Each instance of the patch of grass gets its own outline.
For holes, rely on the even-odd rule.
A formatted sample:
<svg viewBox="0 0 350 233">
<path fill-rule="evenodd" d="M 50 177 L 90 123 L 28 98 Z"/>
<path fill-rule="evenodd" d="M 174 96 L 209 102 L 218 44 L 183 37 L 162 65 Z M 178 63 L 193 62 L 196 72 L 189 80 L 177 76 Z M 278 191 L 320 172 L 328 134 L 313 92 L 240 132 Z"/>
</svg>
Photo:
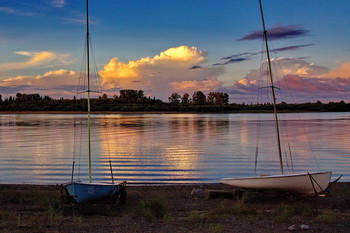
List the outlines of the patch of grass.
<svg viewBox="0 0 350 233">
<path fill-rule="evenodd" d="M 14 217 L 9 211 L 5 210 L 0 210 L 0 220 L 2 221 L 6 221 L 14 218 Z"/>
<path fill-rule="evenodd" d="M 337 221 L 337 219 L 336 215 L 332 212 L 328 211 L 325 211 L 323 212 L 316 217 L 315 220 L 316 222 L 329 223 L 333 223 Z"/>
<path fill-rule="evenodd" d="M 291 210 L 290 206 L 284 203 L 282 203 L 273 208 L 272 212 L 275 216 L 277 221 L 280 222 L 285 222 L 289 220 L 293 215 L 292 211 Z"/>
<path fill-rule="evenodd" d="M 164 201 L 161 197 L 157 196 L 148 200 L 144 200 L 140 202 L 135 211 L 136 216 L 143 218 L 143 219 L 151 221 L 157 218 L 164 218 L 166 211 Z"/>
<path fill-rule="evenodd" d="M 48 218 L 48 222 L 55 222 L 64 218 L 64 210 L 62 202 L 57 198 L 44 198 L 43 201 L 45 207 L 44 210 L 45 214 Z"/>
<path fill-rule="evenodd" d="M 300 202 L 302 203 L 295 203 L 293 206 L 292 210 L 294 215 L 311 216 L 313 216 L 317 211 L 313 206 L 308 203 Z"/>
<path fill-rule="evenodd" d="M 224 226 L 222 224 L 218 223 L 219 224 L 212 225 L 210 228 L 211 232 L 216 233 L 220 233 L 224 232 Z"/>
<path fill-rule="evenodd" d="M 195 224 L 202 223 L 206 222 L 208 219 L 208 214 L 207 212 L 199 211 L 191 211 L 188 216 L 187 220 L 191 223 Z"/>
<path fill-rule="evenodd" d="M 282 222 L 286 222 L 290 220 L 290 218 L 291 218 L 298 215 L 299 216 L 312 216 L 316 211 L 310 204 L 306 203 L 296 203 L 292 205 L 284 204 L 286 203 L 282 203 L 278 205 L 272 210 L 272 213 L 276 216 L 276 220 Z"/>
<path fill-rule="evenodd" d="M 255 210 L 241 201 L 237 201 L 239 202 L 235 202 L 233 206 L 233 213 L 238 214 L 251 214 L 255 213 Z"/>
</svg>

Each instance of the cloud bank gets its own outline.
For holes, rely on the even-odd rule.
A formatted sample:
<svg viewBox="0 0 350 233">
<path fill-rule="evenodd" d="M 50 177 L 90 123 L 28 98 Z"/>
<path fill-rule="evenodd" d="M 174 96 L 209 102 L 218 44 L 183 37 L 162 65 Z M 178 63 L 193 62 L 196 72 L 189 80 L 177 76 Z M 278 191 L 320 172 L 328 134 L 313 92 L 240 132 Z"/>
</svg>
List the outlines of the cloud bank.
<svg viewBox="0 0 350 233">
<path fill-rule="evenodd" d="M 275 86 L 280 87 L 280 95 L 278 101 L 293 102 L 313 102 L 320 100 L 325 102 L 334 101 L 350 101 L 348 94 L 350 90 L 350 62 L 344 64 L 337 68 L 330 70 L 325 67 L 306 62 L 302 59 L 292 58 L 281 58 L 272 60 L 272 65 L 275 67 L 282 67 L 282 69 L 275 74 L 275 78 L 282 77 L 276 81 Z M 257 92 L 258 88 L 264 86 L 266 87 L 272 85 L 267 81 L 266 72 L 262 77 L 260 70 L 266 70 L 266 64 L 263 64 L 259 70 L 252 70 L 241 79 L 228 88 L 228 90 L 232 95 L 236 97 L 237 102 L 267 102 L 271 96 L 264 96 L 260 99 L 257 99 Z M 266 90 L 259 90 L 262 92 L 266 92 Z"/>
<path fill-rule="evenodd" d="M 167 101 L 168 97 L 174 92 L 181 94 L 187 93 L 191 95 L 199 89 L 205 93 L 212 91 L 221 91 L 230 94 L 230 102 L 244 103 L 268 101 L 257 98 L 258 90 L 264 91 L 268 88 L 259 89 L 259 87 L 271 85 L 263 81 L 262 70 L 266 70 L 266 63 L 259 68 L 250 70 L 246 75 L 239 77 L 232 75 L 232 80 L 238 80 L 231 83 L 223 83 L 220 78 L 226 71 L 224 66 L 214 66 L 206 65 L 207 59 L 207 52 L 197 48 L 184 45 L 168 49 L 152 57 L 146 57 L 135 60 L 124 62 L 116 57 L 110 59 L 99 72 L 102 82 L 103 91 L 110 96 L 118 93 L 120 89 L 133 89 L 144 90 L 147 95 Z M 344 100 L 349 103 L 350 79 L 350 62 L 345 63 L 336 68 L 332 69 L 309 62 L 302 58 L 281 58 L 272 60 L 272 65 L 283 69 L 276 69 L 275 77 L 284 77 L 274 84 L 280 87 L 281 95 L 293 93 L 293 98 L 278 98 L 278 102 L 314 102 L 319 100 L 323 102 Z M 32 76 L 18 76 L 6 78 L 0 82 L 0 95 L 10 94 L 14 96 L 17 92 L 28 93 L 38 93 L 56 98 L 64 97 L 71 98 L 75 93 L 79 72 L 63 69 L 54 69 L 40 75 Z M 50 68 L 54 64 L 63 64 L 67 62 L 67 55 L 44 51 L 38 52 L 21 51 L 16 53 L 30 58 L 23 62 L 0 64 L 2 70 L 11 70 L 46 66 Z M 223 58 L 225 62 L 245 56 L 250 56 L 250 53 L 242 53 Z"/>
</svg>

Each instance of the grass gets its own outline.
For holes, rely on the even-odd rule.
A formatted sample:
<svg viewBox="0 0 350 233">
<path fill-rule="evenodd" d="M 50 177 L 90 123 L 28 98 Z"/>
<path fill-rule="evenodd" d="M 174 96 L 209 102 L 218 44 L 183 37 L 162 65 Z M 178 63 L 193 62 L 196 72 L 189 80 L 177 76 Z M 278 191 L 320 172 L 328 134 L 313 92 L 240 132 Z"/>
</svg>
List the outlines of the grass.
<svg viewBox="0 0 350 233">
<path fill-rule="evenodd" d="M 337 221 L 337 219 L 336 215 L 332 212 L 328 211 L 325 211 L 323 212 L 316 217 L 315 220 L 316 222 L 329 223 L 333 223 Z"/>
<path fill-rule="evenodd" d="M 146 220 L 151 221 L 157 218 L 164 218 L 165 216 L 166 210 L 163 198 L 159 197 L 160 196 L 156 196 L 152 198 L 147 200 L 142 200 L 137 207 L 135 211 L 136 216 L 140 217 Z"/>
<path fill-rule="evenodd" d="M 220 221 L 228 219 L 234 215 L 245 215 L 254 216 L 256 213 L 255 209 L 241 201 L 232 202 L 232 201 L 227 200 L 223 200 L 218 207 L 210 211 L 191 211 L 188 215 L 187 220 L 191 223 L 195 223 L 200 224 L 198 223 L 215 222 Z"/>
<path fill-rule="evenodd" d="M 317 211 L 317 210 L 313 208 L 310 204 L 306 203 L 295 203 L 291 205 L 291 204 L 280 203 L 280 204 L 273 208 L 272 211 L 278 222 L 286 222 L 290 221 L 292 217 L 297 216 L 304 216 L 309 217 L 314 215 Z"/>
<path fill-rule="evenodd" d="M 44 198 L 43 201 L 45 207 L 44 210 L 45 214 L 48 218 L 48 222 L 55 222 L 64 218 L 64 210 L 62 202 L 59 199 L 55 198 Z"/>
<path fill-rule="evenodd" d="M 222 224 L 218 223 L 219 224 L 212 225 L 210 228 L 211 232 L 216 233 L 220 233 L 224 232 L 224 226 Z"/>
<path fill-rule="evenodd" d="M 188 216 L 187 219 L 189 222 L 194 224 L 205 223 L 209 218 L 208 212 L 204 211 L 191 211 Z"/>
<path fill-rule="evenodd" d="M 10 219 L 14 218 L 13 214 L 10 214 L 12 213 L 6 210 L 1 209 L 0 212 L 0 220 L 2 221 L 6 221 Z"/>
</svg>

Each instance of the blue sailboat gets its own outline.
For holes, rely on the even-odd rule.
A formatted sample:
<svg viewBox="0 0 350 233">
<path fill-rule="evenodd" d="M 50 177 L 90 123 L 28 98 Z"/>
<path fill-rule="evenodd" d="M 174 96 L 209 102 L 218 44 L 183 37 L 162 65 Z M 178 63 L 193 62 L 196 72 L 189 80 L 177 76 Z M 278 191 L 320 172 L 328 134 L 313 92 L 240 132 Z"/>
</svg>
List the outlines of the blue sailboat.
<svg viewBox="0 0 350 233">
<path fill-rule="evenodd" d="M 87 61 L 86 65 L 87 79 L 87 88 L 85 91 L 87 94 L 87 106 L 88 148 L 88 156 L 89 178 L 89 182 L 82 182 L 73 180 L 74 170 L 74 161 L 72 168 L 72 178 L 70 182 L 62 184 L 63 187 L 66 193 L 65 198 L 77 204 L 81 204 L 101 201 L 106 202 L 112 202 L 116 203 L 120 198 L 123 199 L 125 198 L 125 186 L 126 182 L 118 183 L 114 183 L 113 173 L 111 169 L 112 183 L 92 183 L 92 161 L 91 138 L 90 101 L 91 97 L 90 82 L 90 44 L 89 21 L 89 7 L 88 0 L 86 0 L 86 55 Z M 111 160 L 110 163 L 110 169 L 111 167 Z"/>
</svg>

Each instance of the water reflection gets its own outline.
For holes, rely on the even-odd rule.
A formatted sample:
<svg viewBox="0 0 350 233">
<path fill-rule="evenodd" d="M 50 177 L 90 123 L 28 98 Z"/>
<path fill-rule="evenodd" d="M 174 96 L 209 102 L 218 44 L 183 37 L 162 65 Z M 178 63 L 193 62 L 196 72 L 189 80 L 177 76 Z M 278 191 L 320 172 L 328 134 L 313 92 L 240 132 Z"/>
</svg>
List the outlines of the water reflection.
<svg viewBox="0 0 350 233">
<path fill-rule="evenodd" d="M 279 170 L 276 147 L 272 146 L 275 142 L 273 122 L 268 114 L 225 114 L 113 114 L 105 116 L 92 115 L 93 169 L 95 181 L 108 181 L 110 176 L 108 159 L 112 161 L 114 177 L 119 180 L 125 180 L 132 182 L 218 182 L 220 178 L 231 176 L 245 176 L 254 174 L 254 162 L 257 133 L 264 136 L 259 140 L 260 150 L 258 171 L 262 174 L 271 174 Z M 8 115 L 2 114 L 0 118 L 0 183 L 58 183 L 70 180 L 71 168 L 75 148 L 81 148 L 80 153 L 76 152 L 76 161 L 80 163 L 76 168 L 77 177 L 83 180 L 87 178 L 87 141 L 86 120 L 84 115 L 48 115 L 44 114 Z M 343 181 L 350 180 L 349 162 L 350 158 L 350 140 L 349 113 L 333 113 L 311 114 L 282 114 L 282 126 L 287 123 L 289 142 L 283 141 L 287 149 L 282 152 L 288 158 L 290 146 L 296 171 L 323 169 L 333 170 L 336 175 L 344 174 Z M 74 130 L 80 127 L 84 130 L 80 133 Z M 257 129 L 257 121 L 263 122 Z M 309 143 L 315 150 L 309 151 Z M 313 160 L 316 155 L 318 163 Z M 287 136 L 284 131 L 281 136 Z"/>
</svg>

